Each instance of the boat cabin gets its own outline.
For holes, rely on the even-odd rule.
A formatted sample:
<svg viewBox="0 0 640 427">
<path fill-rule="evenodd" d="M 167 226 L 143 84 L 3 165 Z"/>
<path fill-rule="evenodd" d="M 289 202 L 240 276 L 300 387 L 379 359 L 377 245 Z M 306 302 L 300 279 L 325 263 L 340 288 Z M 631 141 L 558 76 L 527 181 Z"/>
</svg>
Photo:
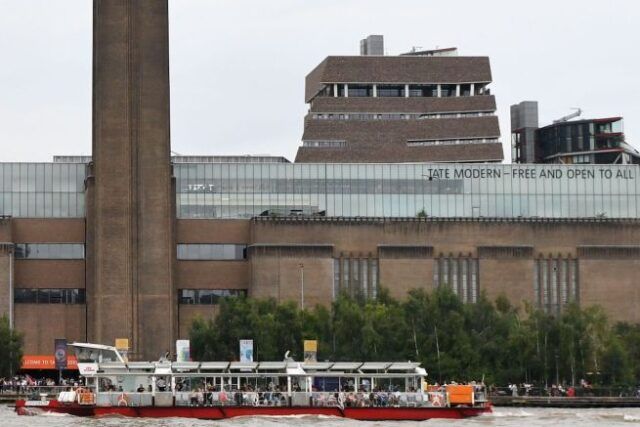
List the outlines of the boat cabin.
<svg viewBox="0 0 640 427">
<path fill-rule="evenodd" d="M 80 374 L 86 378 L 86 388 L 94 398 L 86 400 L 98 406 L 170 407 L 177 406 L 307 406 L 369 407 L 376 406 L 446 406 L 452 404 L 472 406 L 486 401 L 484 387 L 479 385 L 467 385 L 449 389 L 445 387 L 428 387 L 426 379 L 428 373 L 416 362 L 298 362 L 294 361 L 234 362 L 217 361 L 193 362 L 174 362 L 164 359 L 154 362 L 130 362 L 124 359 L 114 347 L 91 344 L 69 344 L 76 351 Z"/>
</svg>

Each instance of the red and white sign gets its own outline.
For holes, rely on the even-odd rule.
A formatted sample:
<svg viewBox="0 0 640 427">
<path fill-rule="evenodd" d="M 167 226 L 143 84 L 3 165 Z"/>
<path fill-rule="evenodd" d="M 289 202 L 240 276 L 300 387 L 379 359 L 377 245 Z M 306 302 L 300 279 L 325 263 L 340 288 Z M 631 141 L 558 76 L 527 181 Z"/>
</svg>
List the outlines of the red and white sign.
<svg viewBox="0 0 640 427">
<path fill-rule="evenodd" d="M 21 370 L 56 370 L 55 356 L 53 355 L 25 355 L 22 359 Z M 77 360 L 75 356 L 67 356 L 67 369 L 72 370 L 78 370 Z"/>
</svg>

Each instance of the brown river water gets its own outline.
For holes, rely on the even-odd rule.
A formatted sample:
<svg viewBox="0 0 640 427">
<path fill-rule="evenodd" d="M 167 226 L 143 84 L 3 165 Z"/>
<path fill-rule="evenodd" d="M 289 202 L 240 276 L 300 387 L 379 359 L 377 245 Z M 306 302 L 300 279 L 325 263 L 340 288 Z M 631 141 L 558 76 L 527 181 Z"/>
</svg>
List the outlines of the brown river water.
<svg viewBox="0 0 640 427">
<path fill-rule="evenodd" d="M 108 427 L 126 426 L 139 427 L 155 426 L 172 427 L 210 426 L 215 427 L 274 427 L 281 426 L 304 427 L 310 426 L 335 427 L 357 426 L 361 427 L 388 426 L 514 426 L 579 426 L 583 427 L 598 426 L 623 426 L 640 425 L 640 408 L 596 409 L 514 408 L 495 408 L 494 413 L 464 420 L 432 420 L 421 422 L 364 422 L 326 417 L 307 416 L 301 417 L 250 417 L 219 421 L 196 420 L 175 418 L 167 419 L 138 419 L 110 417 L 97 419 L 55 414 L 29 417 L 17 416 L 10 407 L 4 405 L 0 407 L 0 427 L 7 427 L 48 427 L 71 426 Z"/>
</svg>

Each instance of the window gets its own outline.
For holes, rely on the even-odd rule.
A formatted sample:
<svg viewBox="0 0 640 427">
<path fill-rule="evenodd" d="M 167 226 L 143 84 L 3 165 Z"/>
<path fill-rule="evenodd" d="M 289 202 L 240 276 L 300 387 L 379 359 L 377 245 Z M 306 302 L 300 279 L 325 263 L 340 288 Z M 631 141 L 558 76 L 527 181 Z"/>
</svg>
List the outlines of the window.
<svg viewBox="0 0 640 427">
<path fill-rule="evenodd" d="M 179 304 L 190 305 L 216 305 L 223 298 L 243 297 L 247 295 L 247 290 L 225 289 L 213 289 L 209 290 L 205 289 L 180 289 L 179 291 L 178 300 Z"/>
<path fill-rule="evenodd" d="M 377 85 L 377 97 L 405 97 L 405 85 Z"/>
<path fill-rule="evenodd" d="M 15 245 L 15 255 L 16 259 L 64 259 L 68 260 L 75 259 L 84 259 L 84 244 L 80 243 L 19 243 Z"/>
<path fill-rule="evenodd" d="M 329 148 L 342 147 L 346 146 L 346 141 L 334 140 L 308 140 L 303 142 L 303 147 L 325 148 Z"/>
<path fill-rule="evenodd" d="M 444 84 L 442 85 L 441 86 L 441 97 L 456 97 L 457 85 L 453 84 Z"/>
<path fill-rule="evenodd" d="M 577 302 L 579 299 L 579 288 L 577 272 L 578 270 L 578 262 L 576 259 L 559 257 L 547 258 L 541 257 L 535 260 L 534 267 L 534 282 L 533 286 L 538 306 L 548 313 L 557 314 L 561 312 L 562 308 L 571 302 Z"/>
<path fill-rule="evenodd" d="M 334 95 L 334 85 L 332 84 L 327 84 L 319 91 L 318 96 L 321 97 L 333 97 Z"/>
<path fill-rule="evenodd" d="M 497 138 L 472 138 L 468 139 L 462 139 L 440 140 L 412 140 L 406 142 L 409 147 L 422 146 L 449 145 L 461 145 L 474 144 L 495 143 L 499 142 Z"/>
<path fill-rule="evenodd" d="M 334 297 L 344 292 L 353 297 L 371 298 L 376 299 L 378 292 L 378 260 L 373 258 L 344 258 L 334 259 Z"/>
<path fill-rule="evenodd" d="M 437 85 L 409 85 L 409 97 L 437 97 Z"/>
<path fill-rule="evenodd" d="M 44 304 L 83 304 L 86 302 L 85 289 L 57 288 L 29 289 L 20 288 L 15 289 L 14 302 L 19 303 Z"/>
<path fill-rule="evenodd" d="M 362 85 L 348 84 L 348 97 L 373 97 L 373 85 Z"/>
<path fill-rule="evenodd" d="M 434 259 L 433 277 L 434 287 L 448 286 L 464 303 L 475 303 L 479 294 L 478 275 L 478 259 L 470 256 L 466 257 L 445 257 L 441 255 L 439 258 Z"/>
<path fill-rule="evenodd" d="M 177 244 L 177 260 L 244 260 L 247 258 L 246 251 L 247 246 L 240 244 Z"/>
<path fill-rule="evenodd" d="M 0 215 L 9 215 L 15 217 L 40 218 L 65 217 L 84 217 L 84 182 L 86 175 L 86 165 L 82 163 L 71 164 L 67 163 L 0 163 Z"/>
</svg>

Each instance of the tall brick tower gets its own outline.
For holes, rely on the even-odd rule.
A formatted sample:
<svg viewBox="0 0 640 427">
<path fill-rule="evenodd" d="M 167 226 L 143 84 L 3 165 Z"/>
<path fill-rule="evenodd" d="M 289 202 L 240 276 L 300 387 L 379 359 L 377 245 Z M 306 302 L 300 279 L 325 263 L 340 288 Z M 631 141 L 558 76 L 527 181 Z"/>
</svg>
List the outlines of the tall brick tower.
<svg viewBox="0 0 640 427">
<path fill-rule="evenodd" d="M 93 61 L 93 158 L 87 192 L 87 251 L 88 337 L 90 341 L 113 345 L 115 338 L 130 338 L 131 357 L 139 359 L 156 359 L 167 350 L 171 350 L 176 328 L 173 278 L 175 213 L 172 188 L 173 182 L 170 160 L 168 9 L 168 0 L 94 0 Z"/>
</svg>

